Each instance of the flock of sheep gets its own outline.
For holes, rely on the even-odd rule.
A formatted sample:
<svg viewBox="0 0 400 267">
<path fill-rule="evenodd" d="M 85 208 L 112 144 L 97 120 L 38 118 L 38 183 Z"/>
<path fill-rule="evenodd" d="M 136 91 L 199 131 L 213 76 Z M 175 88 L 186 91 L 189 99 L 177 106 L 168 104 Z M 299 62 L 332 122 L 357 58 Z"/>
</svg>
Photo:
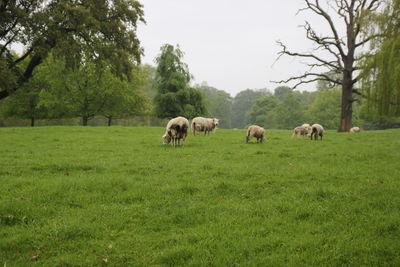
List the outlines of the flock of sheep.
<svg viewBox="0 0 400 267">
<path fill-rule="evenodd" d="M 189 122 L 186 118 L 182 117 L 177 117 L 170 120 L 167 125 L 165 134 L 162 137 L 164 145 L 168 144 L 172 142 L 173 146 L 181 145 L 181 139 L 183 143 L 188 135 L 189 129 Z M 204 132 L 206 136 L 208 134 L 216 128 L 219 124 L 219 120 L 215 118 L 209 118 L 197 117 L 192 120 L 191 128 L 194 136 L 198 132 Z M 295 128 L 294 128 L 292 137 L 297 136 L 310 137 L 311 141 L 313 138 L 317 141 L 319 136 L 321 140 L 324 134 L 324 129 L 322 125 L 318 124 L 314 124 L 310 126 L 309 124 L 304 124 Z M 252 125 L 248 127 L 246 138 L 247 144 L 253 137 L 257 139 L 257 143 L 262 143 L 265 139 L 265 129 L 257 125 Z M 360 132 L 360 127 L 354 127 L 350 129 L 350 133 L 356 133 Z"/>
</svg>

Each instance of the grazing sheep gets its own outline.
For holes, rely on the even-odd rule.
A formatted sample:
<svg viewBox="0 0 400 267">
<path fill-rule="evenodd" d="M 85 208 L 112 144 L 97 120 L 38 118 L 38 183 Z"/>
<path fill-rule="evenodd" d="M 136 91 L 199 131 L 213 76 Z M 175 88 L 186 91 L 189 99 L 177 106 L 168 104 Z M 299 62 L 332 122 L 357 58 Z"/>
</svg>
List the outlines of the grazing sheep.
<svg viewBox="0 0 400 267">
<path fill-rule="evenodd" d="M 170 120 L 167 125 L 165 134 L 162 136 L 163 142 L 164 145 L 169 144 L 172 140 L 172 145 L 175 147 L 180 144 L 180 140 L 183 139 L 184 142 L 188 134 L 189 125 L 189 121 L 186 118 L 182 117 L 177 117 Z"/>
<path fill-rule="evenodd" d="M 350 133 L 359 133 L 360 132 L 360 128 L 358 127 L 354 127 L 350 129 Z"/>
<path fill-rule="evenodd" d="M 312 131 L 310 124 L 304 124 L 300 126 L 306 128 L 308 133 L 307 135 L 308 137 L 311 133 L 311 129 Z"/>
<path fill-rule="evenodd" d="M 322 140 L 322 139 L 324 132 L 324 128 L 319 124 L 314 124 L 310 127 L 312 128 L 310 138 L 311 136 L 311 140 L 312 140 L 314 135 L 314 139 L 317 140 L 319 135 L 321 138 L 321 142 Z"/>
<path fill-rule="evenodd" d="M 256 125 L 252 125 L 248 127 L 246 138 L 246 143 L 248 143 L 252 137 L 256 137 L 257 139 L 257 143 L 261 143 L 265 140 L 264 135 L 265 135 L 265 131 L 264 128 L 261 127 Z"/>
<path fill-rule="evenodd" d="M 205 135 L 210 132 L 214 130 L 218 125 L 219 123 L 219 119 L 213 118 L 209 118 L 197 117 L 192 120 L 191 128 L 192 126 L 193 135 L 196 135 L 196 132 L 200 132 L 204 131 Z"/>
<path fill-rule="evenodd" d="M 306 137 L 308 134 L 308 129 L 302 126 L 299 126 L 295 128 L 294 127 L 292 137 L 297 136 L 301 136 Z"/>
</svg>

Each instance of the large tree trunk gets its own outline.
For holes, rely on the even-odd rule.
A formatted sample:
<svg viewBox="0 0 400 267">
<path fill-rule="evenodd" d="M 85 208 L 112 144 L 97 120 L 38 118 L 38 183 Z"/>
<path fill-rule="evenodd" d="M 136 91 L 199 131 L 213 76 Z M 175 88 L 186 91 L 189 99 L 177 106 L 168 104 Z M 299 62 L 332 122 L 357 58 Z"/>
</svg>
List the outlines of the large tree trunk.
<svg viewBox="0 0 400 267">
<path fill-rule="evenodd" d="M 352 73 L 348 71 L 344 71 L 343 75 L 342 90 L 341 110 L 340 125 L 338 131 L 341 132 L 345 132 L 349 131 L 352 126 L 352 102 L 353 104 L 352 89 L 353 85 L 352 84 Z"/>
<path fill-rule="evenodd" d="M 82 124 L 83 126 L 87 126 L 88 124 L 88 118 L 89 120 L 88 116 L 82 116 Z"/>
<path fill-rule="evenodd" d="M 31 117 L 31 125 L 29 126 L 34 127 L 35 123 L 35 118 L 33 117 Z"/>
<path fill-rule="evenodd" d="M 111 126 L 112 122 L 112 116 L 107 117 L 108 119 L 108 126 Z"/>
</svg>

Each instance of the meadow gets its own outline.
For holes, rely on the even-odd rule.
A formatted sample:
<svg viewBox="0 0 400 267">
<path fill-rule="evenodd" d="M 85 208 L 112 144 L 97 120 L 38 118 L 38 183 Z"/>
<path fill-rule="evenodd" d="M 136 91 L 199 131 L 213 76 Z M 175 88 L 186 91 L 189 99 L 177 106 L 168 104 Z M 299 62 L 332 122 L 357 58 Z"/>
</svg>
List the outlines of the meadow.
<svg viewBox="0 0 400 267">
<path fill-rule="evenodd" d="M 161 146 L 161 138 L 164 128 L 134 127 L 40 127 L 36 128 L 0 128 L 0 265 L 7 266 L 270 266 L 400 266 L 400 130 L 364 131 L 359 134 L 340 133 L 328 131 L 322 142 L 299 138 L 291 138 L 291 130 L 267 130 L 267 140 L 264 144 L 245 143 L 245 130 L 218 130 L 209 136 L 189 136 L 184 147 Z"/>
</svg>

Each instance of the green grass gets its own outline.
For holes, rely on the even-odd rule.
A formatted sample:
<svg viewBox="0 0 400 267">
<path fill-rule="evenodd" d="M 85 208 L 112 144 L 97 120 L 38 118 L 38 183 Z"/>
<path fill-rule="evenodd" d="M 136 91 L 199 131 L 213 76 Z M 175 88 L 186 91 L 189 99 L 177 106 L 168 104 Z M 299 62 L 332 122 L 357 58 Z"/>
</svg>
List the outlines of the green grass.
<svg viewBox="0 0 400 267">
<path fill-rule="evenodd" d="M 124 266 L 237 266 L 400 266 L 400 130 L 366 131 L 356 134 L 328 132 L 322 142 L 290 137 L 291 131 L 267 131 L 267 141 L 262 144 L 245 144 L 245 130 L 220 130 L 209 136 L 189 136 L 184 147 L 163 147 L 160 143 L 164 128 L 82 127 L 41 127 L 37 128 L 0 128 L 0 266 L 91 266 L 95 265 Z"/>
</svg>

